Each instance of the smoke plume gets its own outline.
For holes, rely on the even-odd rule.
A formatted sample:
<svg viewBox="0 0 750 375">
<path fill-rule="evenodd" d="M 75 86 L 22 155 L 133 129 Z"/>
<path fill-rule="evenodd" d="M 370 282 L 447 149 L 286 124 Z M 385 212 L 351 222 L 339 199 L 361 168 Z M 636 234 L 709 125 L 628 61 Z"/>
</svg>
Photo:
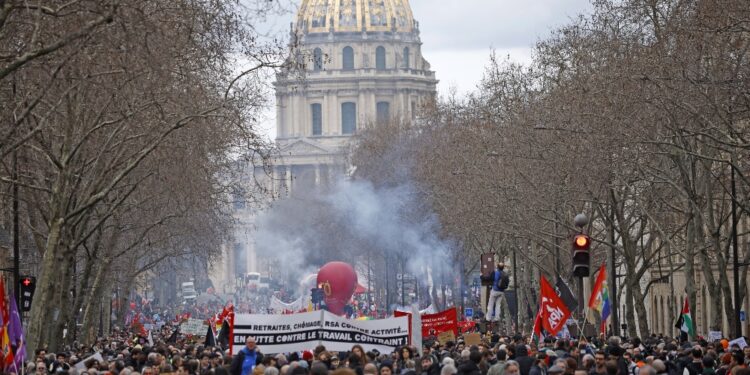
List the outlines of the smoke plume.
<svg viewBox="0 0 750 375">
<path fill-rule="evenodd" d="M 438 237 L 440 226 L 434 215 L 425 213 L 413 186 L 409 184 L 403 184 L 393 187 L 377 187 L 368 181 L 335 176 L 328 186 L 306 186 L 296 183 L 290 196 L 277 202 L 259 216 L 257 223 L 256 250 L 259 257 L 277 261 L 281 266 L 280 275 L 288 277 L 288 282 L 296 282 L 309 273 L 317 272 L 319 267 L 329 261 L 338 260 L 360 265 L 369 260 L 386 264 L 403 261 L 406 274 L 416 277 L 423 286 L 427 286 L 429 280 L 434 280 L 439 272 L 449 269 L 449 255 L 453 244 Z M 360 274 L 360 280 L 367 275 Z"/>
</svg>

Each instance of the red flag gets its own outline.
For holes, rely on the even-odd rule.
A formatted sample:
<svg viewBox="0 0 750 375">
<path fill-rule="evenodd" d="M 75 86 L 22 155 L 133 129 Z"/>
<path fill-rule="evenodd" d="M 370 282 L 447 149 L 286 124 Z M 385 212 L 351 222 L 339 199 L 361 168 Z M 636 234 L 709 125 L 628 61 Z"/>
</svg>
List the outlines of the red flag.
<svg viewBox="0 0 750 375">
<path fill-rule="evenodd" d="M 542 330 L 542 319 L 541 314 L 542 310 L 540 309 L 536 315 L 533 330 L 532 342 L 533 342 L 538 345 L 538 343 L 542 341 L 543 337 Z"/>
<path fill-rule="evenodd" d="M 562 329 L 570 315 L 571 314 L 565 304 L 557 294 L 554 289 L 544 276 L 542 276 L 540 281 L 541 287 L 541 300 L 540 313 L 542 321 L 542 326 L 550 335 L 554 336 Z"/>
<path fill-rule="evenodd" d="M 10 317 L 8 305 L 6 299 L 4 282 L 2 278 L 0 278 L 0 316 L 2 319 L 2 323 L 0 326 L 0 351 L 2 351 L 2 368 L 6 370 L 10 368 L 14 363 L 14 357 L 8 333 L 8 328 Z"/>
<path fill-rule="evenodd" d="M 235 319 L 234 306 L 230 304 L 228 317 L 229 319 L 229 351 L 231 355 L 233 353 L 234 337 L 234 331 Z"/>
</svg>

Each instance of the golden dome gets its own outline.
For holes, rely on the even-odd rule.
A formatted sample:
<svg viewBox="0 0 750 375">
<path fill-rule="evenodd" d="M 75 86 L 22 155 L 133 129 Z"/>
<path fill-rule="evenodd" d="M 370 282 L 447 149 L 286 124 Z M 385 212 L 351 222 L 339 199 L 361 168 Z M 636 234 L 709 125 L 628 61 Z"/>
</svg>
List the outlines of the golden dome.
<svg viewBox="0 0 750 375">
<path fill-rule="evenodd" d="M 408 0 L 303 0 L 297 18 L 297 29 L 304 33 L 357 32 L 402 32 L 407 33 L 415 31 L 415 23 Z"/>
</svg>

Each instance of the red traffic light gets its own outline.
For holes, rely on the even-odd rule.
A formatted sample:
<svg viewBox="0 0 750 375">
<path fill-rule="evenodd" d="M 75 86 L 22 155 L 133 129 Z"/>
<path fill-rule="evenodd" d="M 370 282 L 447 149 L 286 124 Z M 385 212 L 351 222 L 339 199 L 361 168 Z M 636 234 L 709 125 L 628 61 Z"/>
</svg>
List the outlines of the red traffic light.
<svg viewBox="0 0 750 375">
<path fill-rule="evenodd" d="M 583 234 L 579 234 L 574 237 L 574 247 L 578 249 L 588 249 L 590 245 L 590 240 L 589 236 Z"/>
<path fill-rule="evenodd" d="M 33 283 L 31 279 L 29 278 L 24 278 L 21 282 L 23 286 L 29 287 L 27 286 L 29 286 Z"/>
</svg>

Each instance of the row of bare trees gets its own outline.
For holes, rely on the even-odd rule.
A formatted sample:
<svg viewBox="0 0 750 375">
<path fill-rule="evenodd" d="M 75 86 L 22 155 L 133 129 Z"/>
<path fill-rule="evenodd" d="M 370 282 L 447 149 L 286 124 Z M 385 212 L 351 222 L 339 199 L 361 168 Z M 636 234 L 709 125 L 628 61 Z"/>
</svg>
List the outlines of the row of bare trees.
<svg viewBox="0 0 750 375">
<path fill-rule="evenodd" d="M 418 123 L 396 123 L 363 131 L 352 158 L 359 176 L 384 184 L 398 184 L 407 179 L 417 185 L 426 211 L 437 213 L 445 237 L 461 240 L 455 261 L 465 260 L 465 272 L 475 271 L 480 252 L 495 251 L 508 260 L 515 248 L 518 257 L 521 321 L 531 322 L 525 304 L 536 305 L 533 296 L 524 294 L 535 286 L 536 272 L 567 277 L 570 271 L 569 242 L 574 214 L 584 212 L 592 220 L 587 229 L 595 240 L 592 265 L 604 263 L 613 247 L 622 287 L 619 291 L 630 336 L 654 334 L 646 301 L 654 282 L 679 272 L 686 275 L 686 291 L 695 312 L 696 295 L 702 287 L 710 307 L 709 328 L 720 331 L 724 321 L 735 332 L 731 273 L 734 223 L 738 223 L 740 263 L 750 262 L 749 230 L 750 194 L 750 4 L 741 0 L 594 0 L 594 13 L 575 19 L 535 45 L 533 63 L 524 67 L 494 56 L 477 91 L 465 98 L 446 98 L 428 108 Z M 740 268 L 740 299 L 745 299 L 747 266 Z M 673 300 L 670 316 L 678 315 Z"/>
<path fill-rule="evenodd" d="M 45 346 L 54 351 L 76 338 L 87 344 L 94 341 L 101 305 L 108 306 L 115 287 L 126 296 L 139 278 L 155 271 L 179 272 L 168 267 L 178 259 L 200 260 L 205 265 L 216 258 L 232 223 L 226 200 L 231 184 L 232 159 L 241 154 L 254 161 L 264 160 L 267 147 L 255 128 L 264 101 L 266 69 L 278 65 L 283 47 L 259 34 L 252 24 L 274 10 L 275 3 L 180 0 L 87 0 L 48 1 L 2 0 L 0 4 L 0 104 L 0 230 L 8 232 L 15 213 L 20 223 L 24 270 L 38 275 L 38 284 L 28 323 L 28 349 Z M 17 196 L 20 210 L 13 212 L 11 202 Z M 83 331 L 75 332 L 79 321 Z"/>
</svg>

